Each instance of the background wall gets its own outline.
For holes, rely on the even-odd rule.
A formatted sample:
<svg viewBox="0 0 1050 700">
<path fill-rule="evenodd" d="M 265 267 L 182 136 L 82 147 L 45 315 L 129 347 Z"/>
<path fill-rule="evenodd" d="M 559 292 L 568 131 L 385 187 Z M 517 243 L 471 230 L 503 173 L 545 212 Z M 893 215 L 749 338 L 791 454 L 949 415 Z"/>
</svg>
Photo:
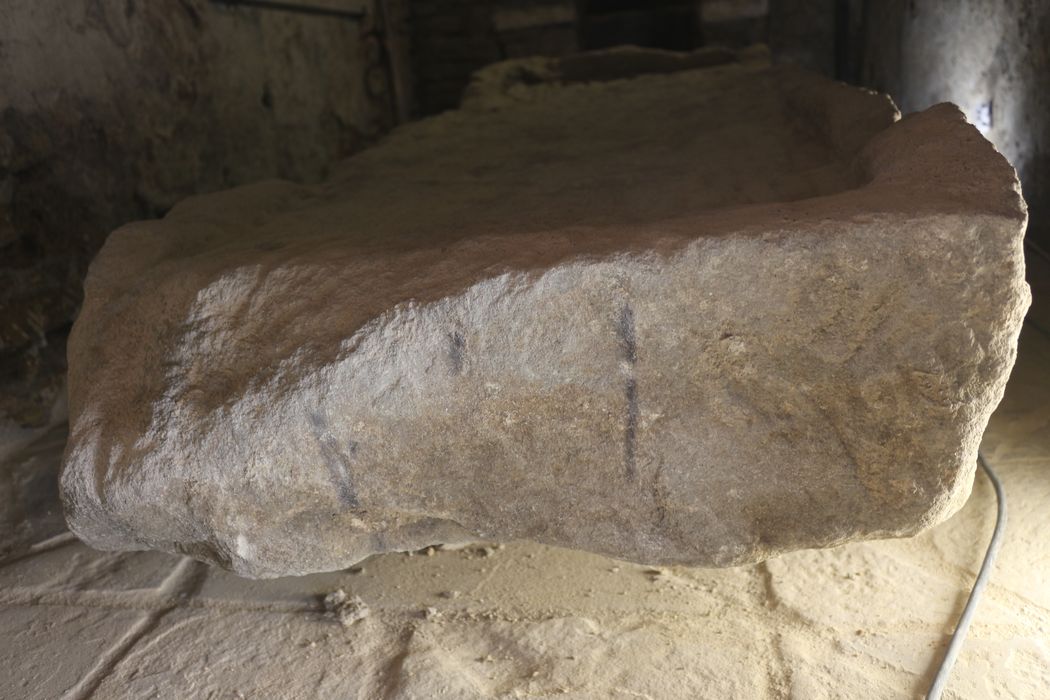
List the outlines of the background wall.
<svg viewBox="0 0 1050 700">
<path fill-rule="evenodd" d="M 542 0 L 531 2 L 515 0 L 408 0 L 411 29 L 411 48 L 415 93 L 414 113 L 418 115 L 434 114 L 457 106 L 473 72 L 484 66 L 504 59 L 532 55 L 564 56 L 577 50 L 575 3 L 571 0 Z"/>
<path fill-rule="evenodd" d="M 740 47 L 759 42 L 770 43 L 777 57 L 832 75 L 835 67 L 835 0 L 399 0 L 407 3 L 411 27 L 411 60 L 415 94 L 414 115 L 428 115 L 456 107 L 473 72 L 495 61 L 532 55 L 561 56 L 581 50 L 598 49 L 627 44 L 680 51 L 712 45 Z"/>
<path fill-rule="evenodd" d="M 865 5 L 861 82 L 892 95 L 905 114 L 944 101 L 956 102 L 1018 170 L 1030 209 L 1029 237 L 1044 247 L 1050 245 L 1050 0 L 956 0 L 950 3 L 933 0 L 869 0 Z"/>
<path fill-rule="evenodd" d="M 85 268 L 110 231 L 129 220 L 158 216 L 184 196 L 271 177 L 308 181 L 322 178 L 330 163 L 367 145 L 392 125 L 397 104 L 389 83 L 389 61 L 377 7 L 371 2 L 326 2 L 330 7 L 367 10 L 366 21 L 213 4 L 205 0 L 6 0 L 0 6 L 0 414 L 24 426 L 45 422 L 64 370 L 64 338 L 79 303 Z"/>
</svg>

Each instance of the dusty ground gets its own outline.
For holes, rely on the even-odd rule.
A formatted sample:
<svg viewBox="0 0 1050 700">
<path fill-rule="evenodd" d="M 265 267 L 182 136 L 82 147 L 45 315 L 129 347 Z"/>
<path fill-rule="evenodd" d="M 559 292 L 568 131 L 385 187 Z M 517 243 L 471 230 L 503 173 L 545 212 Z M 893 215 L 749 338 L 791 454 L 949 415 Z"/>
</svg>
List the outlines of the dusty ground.
<svg viewBox="0 0 1050 700">
<path fill-rule="evenodd" d="M 116 554 L 91 551 L 62 530 L 53 491 L 41 490 L 42 475 L 54 470 L 62 443 L 60 426 L 7 457 L 0 478 L 4 528 L 0 544 L 0 697 L 307 698 L 563 697 L 574 698 L 917 698 L 929 682 L 980 562 L 994 519 L 994 492 L 980 475 L 971 500 L 957 516 L 915 539 L 858 543 L 829 550 L 798 552 L 760 565 L 729 570 L 651 569 L 582 553 L 522 543 L 374 557 L 357 570 L 265 582 L 244 580 L 189 560 L 153 553 Z M 1050 545 L 1045 536 L 1050 509 L 1050 337 L 1026 323 L 1017 368 L 984 440 L 984 451 L 1005 482 L 1010 511 L 1007 540 L 946 695 L 950 698 L 1038 698 L 1050 696 Z M 1050 325 L 1038 302 L 1033 312 L 1044 329 Z M 323 597 L 342 588 L 348 599 L 329 598 L 327 613 Z M 25 493 L 43 494 L 30 504 Z"/>
</svg>

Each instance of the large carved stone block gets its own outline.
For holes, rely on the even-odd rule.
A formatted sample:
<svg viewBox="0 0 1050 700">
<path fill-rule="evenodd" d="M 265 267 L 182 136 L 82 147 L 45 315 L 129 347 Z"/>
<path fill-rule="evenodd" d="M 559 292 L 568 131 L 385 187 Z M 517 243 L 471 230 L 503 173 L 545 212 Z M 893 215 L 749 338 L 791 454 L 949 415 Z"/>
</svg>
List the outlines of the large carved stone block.
<svg viewBox="0 0 1050 700">
<path fill-rule="evenodd" d="M 72 432 L 61 480 L 70 526 L 97 548 L 183 551 L 253 577 L 344 568 L 373 553 L 465 540 L 526 538 L 642 562 L 727 566 L 859 538 L 910 535 L 949 516 L 969 495 L 978 441 L 1007 379 L 1028 297 L 1021 248 L 1026 216 L 1013 169 L 955 108 L 945 104 L 901 120 L 887 97 L 752 61 L 685 60 L 615 53 L 565 62 L 543 59 L 498 66 L 481 74 L 462 109 L 401 128 L 380 145 L 351 159 L 317 187 L 272 181 L 184 201 L 161 220 L 133 224 L 113 233 L 89 272 L 85 304 L 69 344 Z"/>
</svg>

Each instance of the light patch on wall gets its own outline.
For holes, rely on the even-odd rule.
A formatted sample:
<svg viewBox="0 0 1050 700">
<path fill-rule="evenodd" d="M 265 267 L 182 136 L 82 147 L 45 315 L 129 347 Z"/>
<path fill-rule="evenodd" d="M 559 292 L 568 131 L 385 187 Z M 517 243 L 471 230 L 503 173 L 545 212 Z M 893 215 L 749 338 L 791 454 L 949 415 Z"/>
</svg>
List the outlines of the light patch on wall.
<svg viewBox="0 0 1050 700">
<path fill-rule="evenodd" d="M 987 135 L 991 132 L 993 125 L 993 102 L 990 100 L 979 104 L 972 110 L 971 117 L 972 122 L 982 134 Z"/>
</svg>

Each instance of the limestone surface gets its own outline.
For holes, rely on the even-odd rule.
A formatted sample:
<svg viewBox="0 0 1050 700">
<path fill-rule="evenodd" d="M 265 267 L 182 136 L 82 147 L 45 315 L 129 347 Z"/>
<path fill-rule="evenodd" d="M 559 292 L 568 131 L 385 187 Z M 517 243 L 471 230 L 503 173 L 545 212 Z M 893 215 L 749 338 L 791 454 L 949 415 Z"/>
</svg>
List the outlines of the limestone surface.
<svg viewBox="0 0 1050 700">
<path fill-rule="evenodd" d="M 646 564 L 737 565 L 795 549 L 916 533 L 957 511 L 970 492 L 978 441 L 1003 391 L 1028 301 L 1021 246 L 1026 216 L 1013 169 L 950 104 L 901 119 L 886 97 L 747 59 L 664 74 L 615 68 L 593 82 L 578 74 L 591 58 L 564 80 L 559 62 L 548 58 L 498 66 L 480 75 L 462 109 L 398 129 L 382 144 L 349 159 L 321 186 L 268 182 L 186 200 L 161 220 L 132 224 L 112 234 L 88 274 L 85 305 L 69 339 L 71 435 L 61 482 L 69 526 L 95 548 L 179 551 L 257 578 L 344 568 L 373 553 L 480 539 L 526 539 L 597 552 Z"/>
</svg>

